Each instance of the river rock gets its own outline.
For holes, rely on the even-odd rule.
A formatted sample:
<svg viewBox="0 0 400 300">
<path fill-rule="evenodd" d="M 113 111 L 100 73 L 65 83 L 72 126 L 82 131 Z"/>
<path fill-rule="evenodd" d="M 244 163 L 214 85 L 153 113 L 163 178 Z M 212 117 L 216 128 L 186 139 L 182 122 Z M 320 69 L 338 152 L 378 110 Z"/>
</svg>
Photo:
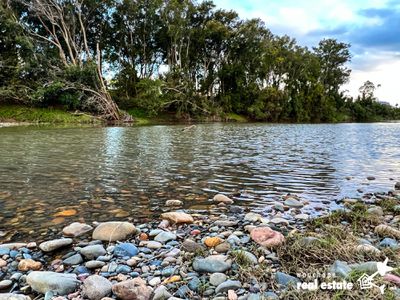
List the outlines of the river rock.
<svg viewBox="0 0 400 300">
<path fill-rule="evenodd" d="M 73 241 L 71 238 L 64 238 L 62 239 L 57 239 L 49 241 L 44 242 L 39 245 L 39 247 L 42 251 L 46 252 L 50 252 L 63 247 L 71 245 Z"/>
<path fill-rule="evenodd" d="M 226 281 L 227 277 L 224 273 L 218 273 L 218 272 L 210 275 L 210 279 L 209 280 L 210 284 L 214 286 L 218 286 L 222 283 Z"/>
<path fill-rule="evenodd" d="M 296 284 L 301 281 L 298 278 L 282 272 L 276 272 L 275 277 L 276 282 L 280 285 L 282 285 L 286 287 L 290 285 L 296 285 Z"/>
<path fill-rule="evenodd" d="M 227 242 L 222 242 L 224 243 L 218 244 L 218 245 L 214 247 L 214 250 L 219 253 L 225 253 L 229 251 L 231 247 L 231 244 Z"/>
<path fill-rule="evenodd" d="M 204 240 L 204 244 L 208 247 L 211 248 L 216 246 L 224 242 L 223 241 L 221 238 L 217 237 L 208 237 Z"/>
<path fill-rule="evenodd" d="M 167 200 L 166 202 L 166 206 L 182 206 L 183 204 L 183 202 L 179 200 Z"/>
<path fill-rule="evenodd" d="M 329 273 L 335 275 L 336 277 L 345 278 L 348 276 L 351 271 L 351 269 L 346 262 L 340 261 L 341 260 L 336 260 L 330 268 L 329 271 Z"/>
<path fill-rule="evenodd" d="M 215 202 L 227 204 L 233 204 L 234 202 L 233 200 L 226 196 L 222 194 L 218 194 L 213 197 L 213 201 Z"/>
<path fill-rule="evenodd" d="M 28 245 L 25 243 L 7 243 L 3 244 L 0 244 L 0 248 L 6 248 L 12 250 L 17 250 L 21 248 L 25 247 Z"/>
<path fill-rule="evenodd" d="M 71 256 L 65 259 L 63 262 L 65 265 L 77 265 L 83 262 L 83 260 L 82 256 L 78 253 L 76 254 Z"/>
<path fill-rule="evenodd" d="M 213 256 L 209 256 L 206 258 L 196 258 L 193 262 L 193 269 L 198 272 L 209 273 L 217 273 L 215 272 L 221 273 L 225 272 L 231 268 L 232 263 L 230 259 L 228 259 L 228 257 L 224 255 L 211 255 Z"/>
<path fill-rule="evenodd" d="M 74 292 L 79 285 L 80 281 L 78 281 L 75 274 L 67 274 L 59 273 L 44 271 L 33 271 L 26 277 L 26 281 L 31 287 L 34 291 L 44 294 L 50 291 L 57 294 L 62 295 L 66 295 L 70 293 Z"/>
<path fill-rule="evenodd" d="M 123 300 L 149 300 L 152 293 L 152 289 L 146 285 L 146 281 L 138 277 L 131 280 L 124 281 L 113 285 L 112 290 L 115 295 L 119 298 Z"/>
<path fill-rule="evenodd" d="M 99 300 L 105 297 L 111 293 L 112 289 L 112 283 L 105 278 L 101 276 L 96 275 L 92 275 L 87 278 L 83 283 L 82 291 L 84 296 L 85 296 L 91 300 Z"/>
<path fill-rule="evenodd" d="M 165 243 L 172 240 L 176 240 L 177 236 L 173 233 L 172 232 L 162 231 L 154 238 L 154 240 L 161 243 Z"/>
<path fill-rule="evenodd" d="M 95 240 L 110 241 L 125 240 L 137 230 L 134 225 L 128 222 L 123 222 L 113 221 L 111 222 L 100 223 L 93 232 L 92 237 Z"/>
<path fill-rule="evenodd" d="M 91 259 L 95 259 L 98 257 L 106 254 L 106 250 L 104 249 L 103 245 L 90 245 L 81 249 L 80 252 L 85 258 L 91 260 Z"/>
<path fill-rule="evenodd" d="M 106 263 L 102 261 L 94 260 L 90 260 L 92 261 L 89 261 L 85 263 L 85 267 L 89 269 L 95 269 L 103 267 Z"/>
<path fill-rule="evenodd" d="M 379 206 L 371 206 L 373 207 L 369 207 L 366 212 L 368 214 L 375 217 L 382 217 L 384 213 L 383 214 L 383 209 Z"/>
<path fill-rule="evenodd" d="M 150 249 L 158 249 L 162 248 L 162 244 L 160 242 L 156 241 L 150 241 L 146 243 L 146 247 Z"/>
<path fill-rule="evenodd" d="M 385 238 L 379 243 L 379 247 L 384 248 L 386 248 L 387 247 L 392 249 L 395 250 L 399 249 L 400 247 L 398 243 L 395 239 L 389 238 Z"/>
<path fill-rule="evenodd" d="M 131 243 L 122 243 L 115 246 L 114 251 L 114 255 L 118 257 L 131 257 L 137 255 L 139 251 L 135 245 Z"/>
<path fill-rule="evenodd" d="M 274 217 L 276 218 L 272 218 L 270 221 L 271 223 L 276 224 L 282 224 L 287 226 L 288 224 L 289 226 L 289 221 L 281 217 Z"/>
<path fill-rule="evenodd" d="M 0 282 L 0 290 L 2 290 L 8 288 L 13 284 L 12 280 L 3 280 L 1 281 Z"/>
<path fill-rule="evenodd" d="M 364 244 L 360 244 L 362 245 L 357 245 L 355 250 L 356 250 L 357 253 L 362 253 L 366 254 L 370 253 L 375 254 L 379 254 L 380 252 L 381 251 L 372 245 Z"/>
<path fill-rule="evenodd" d="M 390 226 L 383 224 L 382 224 L 375 227 L 374 232 L 382 236 L 388 236 L 393 237 L 397 239 L 400 239 L 400 230 L 394 228 Z"/>
<path fill-rule="evenodd" d="M 65 236 L 76 237 L 80 236 L 93 230 L 93 227 L 89 225 L 84 223 L 75 222 L 63 228 L 63 233 Z"/>
<path fill-rule="evenodd" d="M 254 222 L 260 221 L 262 218 L 262 216 L 261 215 L 257 213 L 250 212 L 246 214 L 244 218 L 245 221 Z"/>
<path fill-rule="evenodd" d="M 237 221 L 227 220 L 217 220 L 219 221 L 215 221 L 213 224 L 217 226 L 232 227 L 236 226 L 238 223 Z"/>
<path fill-rule="evenodd" d="M 0 293 L 0 300 L 30 300 L 32 299 L 28 296 L 22 294 L 8 293 Z"/>
<path fill-rule="evenodd" d="M 153 299 L 151 300 L 166 300 L 173 296 L 168 292 L 168 289 L 164 286 L 162 285 L 158 287 L 154 290 L 153 297 Z"/>
<path fill-rule="evenodd" d="M 280 233 L 271 229 L 272 228 L 266 227 L 255 227 L 250 233 L 252 240 L 264 247 L 267 248 L 272 248 L 280 246 L 285 240 L 284 236 Z"/>
<path fill-rule="evenodd" d="M 249 263 L 254 265 L 258 264 L 258 260 L 256 256 L 250 252 L 243 250 L 238 250 L 237 253 L 238 254 L 243 256 Z"/>
<path fill-rule="evenodd" d="M 284 201 L 284 205 L 294 208 L 299 208 L 303 207 L 303 204 L 299 201 L 293 198 L 289 198 Z"/>
<path fill-rule="evenodd" d="M 43 263 L 35 261 L 32 259 L 23 259 L 19 262 L 18 266 L 18 270 L 24 272 L 31 271 L 29 270 L 37 271 L 41 269 Z"/>
<path fill-rule="evenodd" d="M 182 212 L 174 211 L 176 212 L 169 212 L 161 214 L 161 219 L 166 220 L 173 224 L 177 224 L 186 223 L 190 224 L 194 222 L 194 220 L 192 216 L 186 213 Z"/>
<path fill-rule="evenodd" d="M 188 252 L 194 253 L 196 252 L 200 252 L 206 249 L 201 245 L 192 240 L 188 239 L 187 239 L 182 243 L 181 248 L 182 250 Z"/>
<path fill-rule="evenodd" d="M 223 293 L 229 290 L 235 290 L 241 288 L 241 286 L 242 286 L 240 281 L 228 280 L 224 282 L 220 284 L 219 284 L 215 290 L 216 293 Z"/>
</svg>

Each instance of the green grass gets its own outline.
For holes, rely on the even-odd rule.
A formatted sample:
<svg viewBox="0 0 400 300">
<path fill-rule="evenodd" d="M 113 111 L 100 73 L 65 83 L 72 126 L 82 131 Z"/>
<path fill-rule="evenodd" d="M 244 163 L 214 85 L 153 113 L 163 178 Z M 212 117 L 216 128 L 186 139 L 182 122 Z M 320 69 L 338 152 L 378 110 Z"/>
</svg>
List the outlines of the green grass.
<svg viewBox="0 0 400 300">
<path fill-rule="evenodd" d="M 0 122 L 17 122 L 40 123 L 67 124 L 73 123 L 78 124 L 82 124 L 97 123 L 101 121 L 91 116 L 87 115 L 74 115 L 71 113 L 64 110 L 59 109 L 47 108 L 34 108 L 22 106 L 10 105 L 6 105 L 4 106 L 0 106 Z"/>
</svg>

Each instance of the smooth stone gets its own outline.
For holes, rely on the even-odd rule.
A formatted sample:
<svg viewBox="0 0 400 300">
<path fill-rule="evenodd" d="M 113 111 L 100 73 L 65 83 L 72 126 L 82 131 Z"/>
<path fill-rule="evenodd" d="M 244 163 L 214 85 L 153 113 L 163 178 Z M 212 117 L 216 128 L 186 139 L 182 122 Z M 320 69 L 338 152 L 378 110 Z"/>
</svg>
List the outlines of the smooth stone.
<svg viewBox="0 0 400 300">
<path fill-rule="evenodd" d="M 63 261 L 64 264 L 69 265 L 77 265 L 83 262 L 83 258 L 82 257 L 79 253 L 69 257 Z"/>
<path fill-rule="evenodd" d="M 25 243 L 6 243 L 4 244 L 0 244 L 0 249 L 2 248 L 6 248 L 10 250 L 17 250 L 21 248 L 25 247 L 28 245 Z"/>
<path fill-rule="evenodd" d="M 116 273 L 127 274 L 131 272 L 132 270 L 129 266 L 125 265 L 119 265 L 116 269 L 115 271 Z"/>
<path fill-rule="evenodd" d="M 161 272 L 161 275 L 167 277 L 168 277 L 174 274 L 176 269 L 175 267 L 166 267 L 168 268 L 164 268 Z"/>
<path fill-rule="evenodd" d="M 39 245 L 39 247 L 42 251 L 46 252 L 50 252 L 63 247 L 71 245 L 73 241 L 71 238 L 65 238 L 63 239 L 57 239 L 49 241 L 44 242 Z"/>
<path fill-rule="evenodd" d="M 166 300 L 173 296 L 172 295 L 172 294 L 168 292 L 168 290 L 165 286 L 161 285 L 155 289 L 153 293 L 153 299 L 151 300 Z"/>
<path fill-rule="evenodd" d="M 90 261 L 89 261 L 85 263 L 85 267 L 89 269 L 95 269 L 103 267 L 106 263 L 104 261 L 92 260 Z"/>
<path fill-rule="evenodd" d="M 152 237 L 156 236 L 160 233 L 164 231 L 160 229 L 159 229 L 154 229 L 150 231 L 149 236 Z"/>
<path fill-rule="evenodd" d="M 133 279 L 124 281 L 113 285 L 112 290 L 115 295 L 119 298 L 123 300 L 149 300 L 152 293 L 152 289 L 146 285 L 146 281 L 145 281 L 139 277 Z"/>
<path fill-rule="evenodd" d="M 90 299 L 91 300 L 99 300 L 107 296 L 107 295 L 111 294 L 112 290 L 112 283 L 105 278 L 101 276 L 97 275 L 92 275 L 85 279 L 83 283 L 82 290 L 83 295 Z"/>
<path fill-rule="evenodd" d="M 73 273 L 77 274 L 78 275 L 89 274 L 90 272 L 85 266 L 81 266 L 79 265 L 75 267 L 73 271 Z"/>
<path fill-rule="evenodd" d="M 0 282 L 0 290 L 2 290 L 8 288 L 13 284 L 12 280 L 3 280 L 1 281 Z"/>
<path fill-rule="evenodd" d="M 180 287 L 179 288 L 176 292 L 175 294 L 178 296 L 184 298 L 182 299 L 187 299 L 192 293 L 188 286 L 186 285 L 184 285 Z"/>
<path fill-rule="evenodd" d="M 150 286 L 154 286 L 152 287 L 159 285 L 161 282 L 161 278 L 159 277 L 155 277 L 153 278 L 148 282 Z"/>
<path fill-rule="evenodd" d="M 167 206 L 182 206 L 183 204 L 183 202 L 179 200 L 167 200 L 165 204 Z"/>
<path fill-rule="evenodd" d="M 366 213 L 372 216 L 381 217 L 382 217 L 384 213 L 383 214 L 383 209 L 381 207 L 377 206 L 372 206 L 367 209 Z"/>
<path fill-rule="evenodd" d="M 221 194 L 218 194 L 214 196 L 213 199 L 214 202 L 229 204 L 233 204 L 234 202 L 234 201 L 225 195 Z"/>
<path fill-rule="evenodd" d="M 18 264 L 18 270 L 23 272 L 30 271 L 30 270 L 37 271 L 41 269 L 42 267 L 42 263 L 34 260 L 32 259 L 22 259 Z"/>
<path fill-rule="evenodd" d="M 155 241 L 148 241 L 150 242 L 146 243 L 146 246 L 150 249 L 158 249 L 162 248 L 163 245 L 159 242 Z"/>
<path fill-rule="evenodd" d="M 293 217 L 297 220 L 304 221 L 305 221 L 311 218 L 310 217 L 308 214 L 298 214 Z"/>
<path fill-rule="evenodd" d="M 276 272 L 275 277 L 275 279 L 278 284 L 286 287 L 290 285 L 296 285 L 296 284 L 301 281 L 298 278 L 282 272 Z"/>
<path fill-rule="evenodd" d="M 89 260 L 95 259 L 100 256 L 102 256 L 106 254 L 106 250 L 104 249 L 103 245 L 90 245 L 81 249 L 80 252 L 86 259 L 91 259 Z"/>
<path fill-rule="evenodd" d="M 170 257 L 175 257 L 179 255 L 181 251 L 179 249 L 175 248 L 172 249 L 167 253 L 163 256 L 167 258 Z"/>
<path fill-rule="evenodd" d="M 279 232 L 275 231 L 268 227 L 257 227 L 250 231 L 250 233 L 251 239 L 262 246 L 266 248 L 272 248 L 280 246 L 285 240 L 284 236 Z"/>
<path fill-rule="evenodd" d="M 262 218 L 262 216 L 261 215 L 257 213 L 250 212 L 246 214 L 244 218 L 245 221 L 254 222 L 260 221 Z"/>
<path fill-rule="evenodd" d="M 229 290 L 236 290 L 242 287 L 242 285 L 240 281 L 230 280 L 228 280 L 224 282 L 220 284 L 219 284 L 215 290 L 216 293 L 223 293 Z"/>
<path fill-rule="evenodd" d="M 293 198 L 289 198 L 284 201 L 284 205 L 295 208 L 299 208 L 303 207 L 303 204 L 299 201 Z"/>
<path fill-rule="evenodd" d="M 289 225 L 289 221 L 283 218 L 279 217 L 276 217 L 272 219 L 271 218 L 270 223 L 277 224 Z"/>
<path fill-rule="evenodd" d="M 247 261 L 254 265 L 258 264 L 258 260 L 256 256 L 250 252 L 243 250 L 237 250 L 237 254 L 244 256 Z"/>
<path fill-rule="evenodd" d="M 169 212 L 161 214 L 161 219 L 166 220 L 172 223 L 173 224 L 177 224 L 186 223 L 190 224 L 194 222 L 194 220 L 192 216 L 186 213 L 177 211 L 175 212 Z"/>
<path fill-rule="evenodd" d="M 135 245 L 131 243 L 123 243 L 116 245 L 113 252 L 115 256 L 120 257 L 132 257 L 138 254 L 139 251 Z"/>
<path fill-rule="evenodd" d="M 172 240 L 176 240 L 177 236 L 173 233 L 172 232 L 162 231 L 154 238 L 154 240 L 161 243 L 165 243 Z"/>
<path fill-rule="evenodd" d="M 10 253 L 10 249 L 8 248 L 0 248 L 0 256 L 7 255 Z"/>
<path fill-rule="evenodd" d="M 221 255 L 213 255 L 206 258 L 196 258 L 193 262 L 193 269 L 198 272 L 214 273 L 218 272 L 221 273 L 225 272 L 231 268 L 232 262 L 227 256 Z"/>
<path fill-rule="evenodd" d="M 370 253 L 379 254 L 380 252 L 381 251 L 372 245 L 365 244 L 361 244 L 356 246 L 356 252 L 361 253 Z"/>
<path fill-rule="evenodd" d="M 226 281 L 227 277 L 224 273 L 214 273 L 210 275 L 210 277 L 209 281 L 211 285 L 216 286 L 217 286 Z"/>
<path fill-rule="evenodd" d="M 111 222 L 100 223 L 93 232 L 92 237 L 95 240 L 110 241 L 125 240 L 137 230 L 134 225 L 128 222 L 123 222 L 113 221 Z"/>
<path fill-rule="evenodd" d="M 398 242 L 394 239 L 390 238 L 385 238 L 379 243 L 379 247 L 384 248 L 392 248 L 390 249 L 396 250 L 400 248 L 400 246 Z"/>
<path fill-rule="evenodd" d="M 215 251 L 219 253 L 225 253 L 229 251 L 231 247 L 231 244 L 227 242 L 223 242 L 225 243 L 222 243 L 218 245 L 214 248 Z"/>
<path fill-rule="evenodd" d="M 63 233 L 65 236 L 76 237 L 80 236 L 93 230 L 93 227 L 89 225 L 84 223 L 75 222 L 63 228 Z"/>
<path fill-rule="evenodd" d="M 371 262 L 367 262 L 354 264 L 349 265 L 352 271 L 356 271 L 369 274 L 370 275 L 376 272 L 377 270 L 377 262 L 373 261 L 369 261 Z"/>
<path fill-rule="evenodd" d="M 28 285 L 30 285 L 33 290 L 39 293 L 45 294 L 50 291 L 56 293 L 60 295 L 66 295 L 74 292 L 81 282 L 77 280 L 76 274 L 68 274 L 58 273 L 46 271 L 33 271 L 26 277 L 26 281 Z"/>
<path fill-rule="evenodd" d="M 273 292 L 269 291 L 265 292 L 264 293 L 264 300 L 278 300 L 279 298 L 277 294 Z M 248 300 L 250 300 L 249 298 Z"/>
<path fill-rule="evenodd" d="M 186 239 L 182 244 L 181 249 L 184 251 L 193 253 L 198 252 L 205 250 L 205 247 L 199 244 L 192 240 L 188 239 Z"/>
<path fill-rule="evenodd" d="M 197 292 L 200 286 L 201 282 L 201 281 L 198 277 L 193 277 L 188 283 L 188 285 L 189 289 L 196 292 L 196 290 Z"/>
<path fill-rule="evenodd" d="M 329 271 L 330 274 L 334 274 L 337 277 L 342 278 L 346 278 L 349 274 L 351 271 L 351 267 L 345 262 L 338 260 L 336 260 L 330 268 Z"/>
<path fill-rule="evenodd" d="M 400 230 L 384 224 L 382 224 L 375 227 L 374 232 L 378 234 L 386 237 L 388 236 L 393 237 L 397 239 L 400 239 Z"/>
<path fill-rule="evenodd" d="M 237 221 L 223 220 L 219 220 L 214 222 L 214 225 L 218 226 L 231 227 L 235 226 L 239 223 Z"/>
</svg>

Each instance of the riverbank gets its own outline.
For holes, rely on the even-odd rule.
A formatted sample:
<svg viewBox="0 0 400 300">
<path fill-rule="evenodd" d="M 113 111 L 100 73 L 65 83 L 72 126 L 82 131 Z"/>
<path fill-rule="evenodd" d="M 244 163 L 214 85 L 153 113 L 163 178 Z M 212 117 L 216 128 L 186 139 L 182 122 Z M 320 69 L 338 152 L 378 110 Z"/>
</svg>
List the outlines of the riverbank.
<svg viewBox="0 0 400 300">
<path fill-rule="evenodd" d="M 84 299 L 97 300 L 111 296 L 124 300 L 137 299 L 353 299 L 398 299 L 400 295 L 399 243 L 400 235 L 400 182 L 395 190 L 386 194 L 365 194 L 361 199 L 346 199 L 342 201 L 343 209 L 313 220 L 301 210 L 308 204 L 295 196 L 288 195 L 273 207 L 275 211 L 272 218 L 251 212 L 246 213 L 229 198 L 223 195 L 216 195 L 213 200 L 215 204 L 209 215 L 201 214 L 188 214 L 178 210 L 182 203 L 178 200 L 167 200 L 168 212 L 161 215 L 160 220 L 143 224 L 132 224 L 128 222 L 109 222 L 94 224 L 73 223 L 64 228 L 58 239 L 37 242 L 11 243 L 0 245 L 0 286 L 1 290 L 0 299 L 32 299 L 44 294 L 47 300 L 59 295 L 57 299 Z M 372 287 L 361 289 L 358 281 L 360 277 L 374 274 L 386 257 L 393 268 L 389 274 L 374 275 Z M 313 283 L 316 279 L 321 286 L 316 290 L 302 289 L 313 286 L 301 283 Z M 294 219 L 279 218 L 279 212 L 289 212 Z M 383 285 L 385 290 L 383 295 L 378 287 Z M 335 287 L 329 289 L 322 286 Z"/>
</svg>

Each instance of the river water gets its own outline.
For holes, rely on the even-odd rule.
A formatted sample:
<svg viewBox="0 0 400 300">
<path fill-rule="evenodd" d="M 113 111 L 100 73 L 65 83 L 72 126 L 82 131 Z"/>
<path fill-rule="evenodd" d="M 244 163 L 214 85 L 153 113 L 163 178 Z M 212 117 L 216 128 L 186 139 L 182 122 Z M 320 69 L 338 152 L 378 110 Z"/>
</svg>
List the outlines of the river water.
<svg viewBox="0 0 400 300">
<path fill-rule="evenodd" d="M 400 177 L 400 123 L 348 124 L 325 124 L 317 125 L 223 124 L 200 124 L 186 131 L 182 125 L 131 127 L 86 127 L 82 128 L 24 127 L 0 128 L 0 230 L 7 231 L 13 240 L 43 236 L 53 232 L 74 221 L 131 220 L 135 222 L 150 220 L 166 209 L 163 205 L 167 199 L 178 199 L 184 201 L 184 209 L 207 210 L 212 203 L 208 200 L 217 192 L 232 194 L 237 205 L 267 214 L 272 204 L 288 193 L 293 193 L 310 202 L 309 209 L 319 206 L 335 208 L 335 201 L 345 196 L 356 197 L 370 191 L 388 191 Z M 59 211 L 72 210 L 72 216 L 60 216 Z M 376 180 L 368 180 L 367 176 L 374 176 Z"/>
</svg>

